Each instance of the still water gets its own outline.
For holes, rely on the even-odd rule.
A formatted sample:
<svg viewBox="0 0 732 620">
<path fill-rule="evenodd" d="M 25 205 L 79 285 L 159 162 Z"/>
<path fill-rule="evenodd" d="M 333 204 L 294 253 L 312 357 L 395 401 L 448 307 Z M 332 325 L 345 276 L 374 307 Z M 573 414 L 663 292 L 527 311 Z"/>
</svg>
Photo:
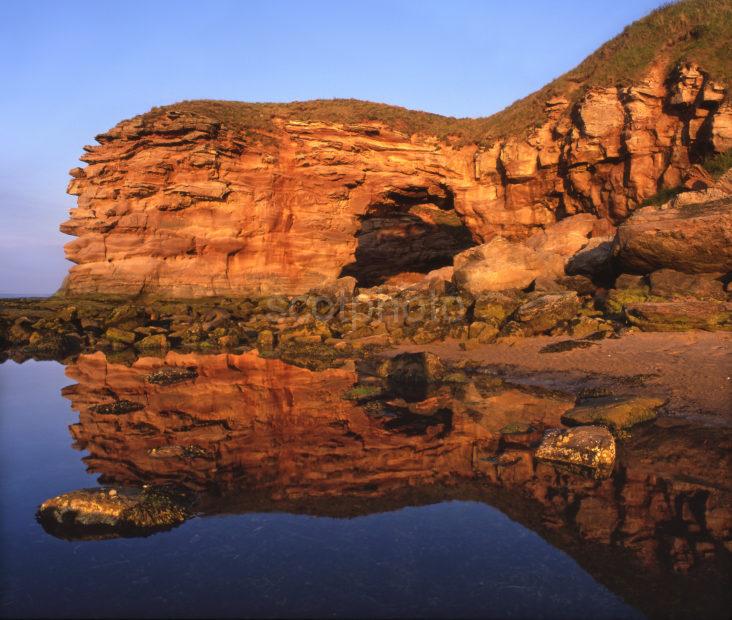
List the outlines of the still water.
<svg viewBox="0 0 732 620">
<path fill-rule="evenodd" d="M 640 595 L 627 585 L 641 578 L 637 558 L 610 551 L 598 533 L 584 537 L 565 533 L 561 521 L 542 516 L 510 487 L 508 497 L 483 496 L 484 478 L 467 490 L 453 481 L 465 478 L 466 440 L 483 437 L 475 424 L 480 406 L 473 402 L 467 417 L 455 407 L 447 424 L 443 410 L 435 417 L 442 422 L 393 424 L 341 398 L 354 379 L 352 369 L 314 373 L 276 361 L 242 356 L 188 356 L 184 362 L 198 367 L 196 380 L 164 387 L 144 383 L 144 376 L 161 360 L 140 360 L 132 366 L 110 363 L 100 353 L 65 367 L 56 361 L 0 364 L 0 595 L 2 616 L 227 616 L 436 617 L 637 618 L 659 610 L 643 604 L 644 596 L 663 598 L 662 593 Z M 51 535 L 35 519 L 37 508 L 47 498 L 96 484 L 181 483 L 203 495 L 197 516 L 171 530 L 144 537 L 68 541 Z M 499 425 L 518 410 L 551 417 L 552 405 L 537 407 L 537 396 L 500 393 L 485 398 Z M 111 398 L 134 398 L 146 408 L 126 416 L 96 416 L 89 404 Z M 199 457 L 182 456 L 170 446 L 197 445 Z M 724 600 L 712 607 L 724 615 Z M 669 583 L 660 577 L 648 586 Z M 514 509 L 520 520 L 506 515 Z"/>
</svg>

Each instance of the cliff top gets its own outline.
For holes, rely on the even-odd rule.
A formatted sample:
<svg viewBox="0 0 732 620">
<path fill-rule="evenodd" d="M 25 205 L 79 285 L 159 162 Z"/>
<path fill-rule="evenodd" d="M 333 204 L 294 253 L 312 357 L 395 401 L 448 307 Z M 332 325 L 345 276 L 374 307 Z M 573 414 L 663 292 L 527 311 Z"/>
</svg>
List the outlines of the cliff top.
<svg viewBox="0 0 732 620">
<path fill-rule="evenodd" d="M 655 65 L 667 70 L 681 62 L 696 62 L 713 78 L 730 84 L 732 72 L 732 0 L 682 0 L 663 6 L 625 28 L 620 34 L 602 46 L 576 67 L 535 92 L 491 116 L 479 118 L 457 118 L 407 109 L 402 107 L 352 99 L 326 99 L 287 103 L 254 103 L 205 100 L 185 101 L 153 109 L 141 118 L 151 118 L 171 110 L 196 113 L 216 119 L 231 127 L 258 130 L 271 129 L 273 118 L 288 118 L 300 120 L 345 123 L 379 122 L 409 134 L 421 133 L 464 143 L 490 143 L 498 138 L 523 132 L 544 118 L 544 102 L 556 97 L 563 97 L 573 103 L 590 88 L 628 85 L 638 81 Z"/>
</svg>

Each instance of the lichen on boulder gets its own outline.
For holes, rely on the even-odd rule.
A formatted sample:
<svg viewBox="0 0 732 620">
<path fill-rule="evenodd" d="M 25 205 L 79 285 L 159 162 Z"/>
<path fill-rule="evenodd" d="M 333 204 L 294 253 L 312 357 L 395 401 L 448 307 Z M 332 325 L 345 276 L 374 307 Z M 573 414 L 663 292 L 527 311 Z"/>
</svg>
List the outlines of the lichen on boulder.
<svg viewBox="0 0 732 620">
<path fill-rule="evenodd" d="M 99 488 L 81 489 L 54 497 L 43 502 L 38 510 L 37 516 L 42 525 L 50 532 L 62 538 L 85 538 L 139 535 L 170 528 L 183 522 L 190 516 L 188 495 L 184 492 L 161 487 L 150 487 L 142 489 L 118 488 Z"/>
<path fill-rule="evenodd" d="M 616 456 L 616 448 L 614 436 L 605 428 L 601 426 L 582 426 L 565 430 L 559 429 L 550 429 L 545 432 L 540 445 L 535 454 L 537 459 L 577 469 L 581 471 L 588 472 L 599 478 L 607 477 L 612 473 Z"/>
</svg>

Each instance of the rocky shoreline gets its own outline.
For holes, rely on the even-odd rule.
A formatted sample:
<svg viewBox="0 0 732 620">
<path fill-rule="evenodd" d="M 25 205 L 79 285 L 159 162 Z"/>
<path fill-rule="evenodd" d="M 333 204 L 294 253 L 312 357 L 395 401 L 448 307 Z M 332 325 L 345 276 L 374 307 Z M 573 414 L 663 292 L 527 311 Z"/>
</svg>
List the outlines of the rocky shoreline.
<svg viewBox="0 0 732 620">
<path fill-rule="evenodd" d="M 509 242 L 499 237 L 455 255 L 453 265 L 425 273 L 401 274 L 376 287 L 362 288 L 351 275 L 300 295 L 179 298 L 58 295 L 48 299 L 12 299 L 0 301 L 0 346 L 3 355 L 15 358 L 57 358 L 100 349 L 108 352 L 185 350 L 242 352 L 252 348 L 293 361 L 309 358 L 316 365 L 326 366 L 361 349 L 403 343 L 425 344 L 451 338 L 470 346 L 540 335 L 566 335 L 568 348 L 634 330 L 651 331 L 732 330 L 732 292 L 729 288 L 732 259 L 732 173 L 728 172 L 706 189 L 681 193 L 665 203 L 638 210 L 620 226 L 614 236 L 607 236 L 599 219 L 586 213 L 568 217 L 520 242 Z"/>
</svg>

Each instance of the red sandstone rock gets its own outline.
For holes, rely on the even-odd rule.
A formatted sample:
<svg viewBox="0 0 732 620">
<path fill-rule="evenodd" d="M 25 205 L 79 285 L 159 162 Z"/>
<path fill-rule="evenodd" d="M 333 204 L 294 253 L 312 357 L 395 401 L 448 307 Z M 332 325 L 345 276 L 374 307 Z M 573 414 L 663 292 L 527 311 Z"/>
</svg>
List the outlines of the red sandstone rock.
<svg viewBox="0 0 732 620">
<path fill-rule="evenodd" d="M 74 262 L 65 289 L 68 293 L 157 294 L 176 297 L 262 293 L 298 293 L 333 283 L 343 274 L 377 282 L 404 271 L 426 271 L 445 264 L 472 239 L 482 244 L 499 235 L 511 240 L 522 239 L 555 222 L 561 215 L 590 212 L 616 224 L 661 187 L 681 185 L 690 167 L 690 152 L 722 151 L 732 146 L 732 107 L 722 101 L 726 87 L 706 80 L 700 68 L 687 64 L 669 77 L 653 74 L 632 87 L 592 89 L 574 105 L 558 97 L 547 102 L 545 120 L 527 135 L 515 135 L 486 146 L 451 146 L 431 136 L 405 134 L 375 122 L 353 125 L 275 118 L 271 129 L 237 127 L 215 113 L 203 114 L 172 107 L 123 122 L 97 138 L 99 145 L 86 148 L 84 168 L 74 168 L 68 191 L 79 199 L 62 231 L 78 237 L 66 246 L 67 257 Z M 458 226 L 442 223 L 433 214 L 454 207 Z"/>
<path fill-rule="evenodd" d="M 613 250 L 625 270 L 638 273 L 645 273 L 664 268 L 691 273 L 723 273 L 732 270 L 732 196 L 725 199 L 703 204 L 688 204 L 674 208 L 646 207 L 638 211 L 618 228 Z"/>
</svg>

